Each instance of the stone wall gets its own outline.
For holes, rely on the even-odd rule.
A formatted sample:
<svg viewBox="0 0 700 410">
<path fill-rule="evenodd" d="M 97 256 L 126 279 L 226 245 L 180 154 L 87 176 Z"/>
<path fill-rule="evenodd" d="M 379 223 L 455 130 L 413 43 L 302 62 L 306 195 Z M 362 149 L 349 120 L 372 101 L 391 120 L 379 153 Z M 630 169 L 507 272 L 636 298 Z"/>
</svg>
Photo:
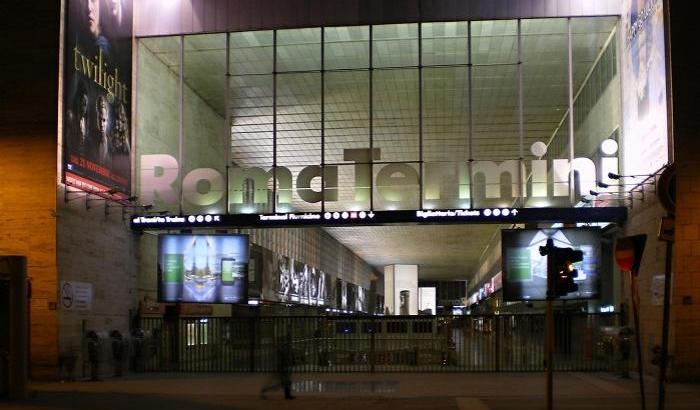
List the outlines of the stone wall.
<svg viewBox="0 0 700 410">
<path fill-rule="evenodd" d="M 639 309 L 641 346 L 645 372 L 651 374 L 657 374 L 658 368 L 651 364 L 653 346 L 661 345 L 662 321 L 662 301 L 663 294 L 654 296 L 653 292 L 658 291 L 658 278 L 664 274 L 666 244 L 657 239 L 661 217 L 665 215 L 665 211 L 656 197 L 654 185 L 645 185 L 644 200 L 635 199 L 629 213 L 628 219 L 618 237 L 646 234 L 647 238 L 639 273 L 636 279 L 639 297 Z M 632 312 L 632 302 L 630 290 L 630 275 L 615 269 L 614 274 L 621 277 L 621 297 L 620 301 L 624 308 L 626 325 L 634 327 Z M 640 197 L 639 193 L 633 195 L 636 198 Z"/>
<path fill-rule="evenodd" d="M 673 1 L 670 7 L 671 51 L 672 57 L 673 135 L 675 159 L 677 170 L 676 203 L 676 235 L 674 247 L 674 255 L 672 297 L 672 325 L 674 345 L 672 363 L 672 378 L 677 380 L 700 381 L 700 293 L 700 155 L 700 140 L 697 133 L 700 128 L 700 117 L 697 112 L 698 102 L 698 85 L 697 78 L 698 56 L 695 37 L 687 35 L 695 30 L 695 22 L 687 17 L 693 10 L 693 2 Z"/>
<path fill-rule="evenodd" d="M 75 377 L 86 376 L 87 369 L 84 333 L 88 331 L 108 332 L 116 330 L 128 336 L 130 318 L 135 312 L 137 294 L 136 289 L 136 247 L 133 235 L 128 228 L 128 219 L 122 219 L 122 209 L 94 196 L 89 197 L 84 193 L 69 194 L 67 203 L 62 193 L 64 188 L 60 186 L 57 201 L 57 243 L 58 281 L 74 281 L 92 284 L 92 309 L 87 311 L 76 311 L 59 309 L 59 345 L 61 358 L 74 356 L 78 358 Z M 104 360 L 101 372 L 111 373 L 111 360 Z M 103 356 L 110 356 L 109 341 L 102 343 Z"/>
<path fill-rule="evenodd" d="M 57 146 L 56 142 L 57 116 L 60 13 L 60 2 L 33 1 L 29 2 L 10 1 L 3 4 L 0 22 L 3 28 L 3 40 L 0 46 L 2 61 L 0 70 L 0 176 L 0 254 L 27 256 L 27 274 L 31 282 L 30 319 L 30 376 L 36 380 L 56 377 L 58 331 L 56 309 L 56 241 L 55 228 L 56 216 L 55 197 Z"/>
</svg>

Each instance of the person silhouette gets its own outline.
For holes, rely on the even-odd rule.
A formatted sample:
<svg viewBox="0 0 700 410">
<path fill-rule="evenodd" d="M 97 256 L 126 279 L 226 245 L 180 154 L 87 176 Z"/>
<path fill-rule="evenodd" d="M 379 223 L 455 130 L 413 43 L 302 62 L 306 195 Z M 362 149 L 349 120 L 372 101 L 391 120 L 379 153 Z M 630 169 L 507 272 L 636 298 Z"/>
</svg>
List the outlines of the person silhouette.
<svg viewBox="0 0 700 410">
<path fill-rule="evenodd" d="M 266 386 L 261 390 L 260 395 L 261 399 L 266 399 L 267 392 L 279 389 L 284 390 L 284 398 L 287 400 L 296 399 L 291 393 L 291 387 L 292 383 L 291 378 L 292 350 L 291 352 L 291 338 L 289 332 L 287 332 L 286 336 L 278 338 L 277 343 L 277 361 L 276 365 L 277 369 L 276 378 L 272 383 Z"/>
</svg>

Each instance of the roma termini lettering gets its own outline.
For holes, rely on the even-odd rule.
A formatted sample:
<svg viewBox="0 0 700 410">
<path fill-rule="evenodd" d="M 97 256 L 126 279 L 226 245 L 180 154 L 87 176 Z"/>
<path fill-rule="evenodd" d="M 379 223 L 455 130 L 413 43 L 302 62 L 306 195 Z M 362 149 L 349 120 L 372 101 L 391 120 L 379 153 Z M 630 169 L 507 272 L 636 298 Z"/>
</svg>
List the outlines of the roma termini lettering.
<svg viewBox="0 0 700 410">
<path fill-rule="evenodd" d="M 352 188 L 355 201 L 369 200 L 371 186 L 375 188 L 384 201 L 401 201 L 406 199 L 405 188 L 421 184 L 419 172 L 409 163 L 380 164 L 375 179 L 371 181 L 372 164 L 366 161 L 369 156 L 370 149 L 346 149 L 344 153 L 345 160 L 354 162 L 354 186 L 339 186 L 338 165 L 308 165 L 297 173 L 295 182 L 292 171 L 288 167 L 279 166 L 268 169 L 231 167 L 227 178 L 214 168 L 197 168 L 182 176 L 182 197 L 192 205 L 209 206 L 216 204 L 228 193 L 228 205 L 265 204 L 269 202 L 272 180 L 276 180 L 278 204 L 291 204 L 294 188 L 300 200 L 310 203 L 338 201 L 338 189 Z M 537 159 L 528 160 L 484 161 L 441 163 L 424 162 L 423 185 L 424 200 L 438 200 L 449 194 L 451 198 L 468 199 L 477 191 L 486 199 L 525 197 L 536 198 L 566 197 L 570 194 L 572 182 L 580 195 L 595 189 L 597 181 L 607 181 L 608 173 L 618 173 L 617 148 L 596 159 L 581 157 L 572 159 L 541 159 L 546 153 L 545 143 L 535 142 L 530 150 Z M 174 205 L 179 201 L 178 181 L 181 166 L 173 156 L 165 154 L 141 155 L 141 189 L 140 198 L 147 204 L 157 200 Z M 323 190 L 312 189 L 312 180 L 323 178 Z M 374 147 L 373 161 L 381 160 L 381 151 Z M 209 188 L 202 192 L 201 181 Z"/>
</svg>

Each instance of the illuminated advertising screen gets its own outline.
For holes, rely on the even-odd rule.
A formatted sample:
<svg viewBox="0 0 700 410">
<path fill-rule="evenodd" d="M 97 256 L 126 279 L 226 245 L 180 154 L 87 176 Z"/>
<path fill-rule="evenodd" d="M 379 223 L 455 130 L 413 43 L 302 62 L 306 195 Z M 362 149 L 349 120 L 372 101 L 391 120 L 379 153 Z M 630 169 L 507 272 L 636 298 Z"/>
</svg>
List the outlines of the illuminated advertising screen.
<svg viewBox="0 0 700 410">
<path fill-rule="evenodd" d="M 578 286 L 578 290 L 560 298 L 563 299 L 595 299 L 600 297 L 600 279 L 601 259 L 600 230 L 596 228 L 563 228 L 561 229 L 536 229 L 502 230 L 502 239 L 503 299 L 507 301 L 532 300 L 545 300 L 547 287 L 547 257 L 540 255 L 539 250 L 540 246 L 545 246 L 548 239 L 552 239 L 555 246 L 562 248 L 570 248 L 583 251 L 583 261 L 574 265 L 578 272 L 578 277 L 573 280 Z"/>
<path fill-rule="evenodd" d="M 159 235 L 158 253 L 159 297 L 163 302 L 215 303 L 242 303 L 247 301 L 247 283 L 249 256 L 248 236 L 244 235 Z"/>
</svg>

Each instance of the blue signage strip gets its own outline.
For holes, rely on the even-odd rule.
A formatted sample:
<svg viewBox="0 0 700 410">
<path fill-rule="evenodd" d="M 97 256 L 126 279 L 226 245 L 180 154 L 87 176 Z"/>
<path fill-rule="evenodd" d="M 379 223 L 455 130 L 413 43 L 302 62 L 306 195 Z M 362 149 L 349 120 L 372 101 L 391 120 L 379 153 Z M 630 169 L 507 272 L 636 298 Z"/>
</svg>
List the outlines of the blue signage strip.
<svg viewBox="0 0 700 410">
<path fill-rule="evenodd" d="M 228 214 L 170 215 L 135 215 L 131 217 L 131 228 L 135 230 L 158 229 L 268 227 L 313 226 L 361 226 L 390 224 L 461 223 L 525 223 L 530 222 L 557 223 L 623 222 L 627 216 L 627 209 L 623 207 L 603 207 L 599 208 L 502 208 L 379 211 L 306 212 L 266 214 Z"/>
</svg>

